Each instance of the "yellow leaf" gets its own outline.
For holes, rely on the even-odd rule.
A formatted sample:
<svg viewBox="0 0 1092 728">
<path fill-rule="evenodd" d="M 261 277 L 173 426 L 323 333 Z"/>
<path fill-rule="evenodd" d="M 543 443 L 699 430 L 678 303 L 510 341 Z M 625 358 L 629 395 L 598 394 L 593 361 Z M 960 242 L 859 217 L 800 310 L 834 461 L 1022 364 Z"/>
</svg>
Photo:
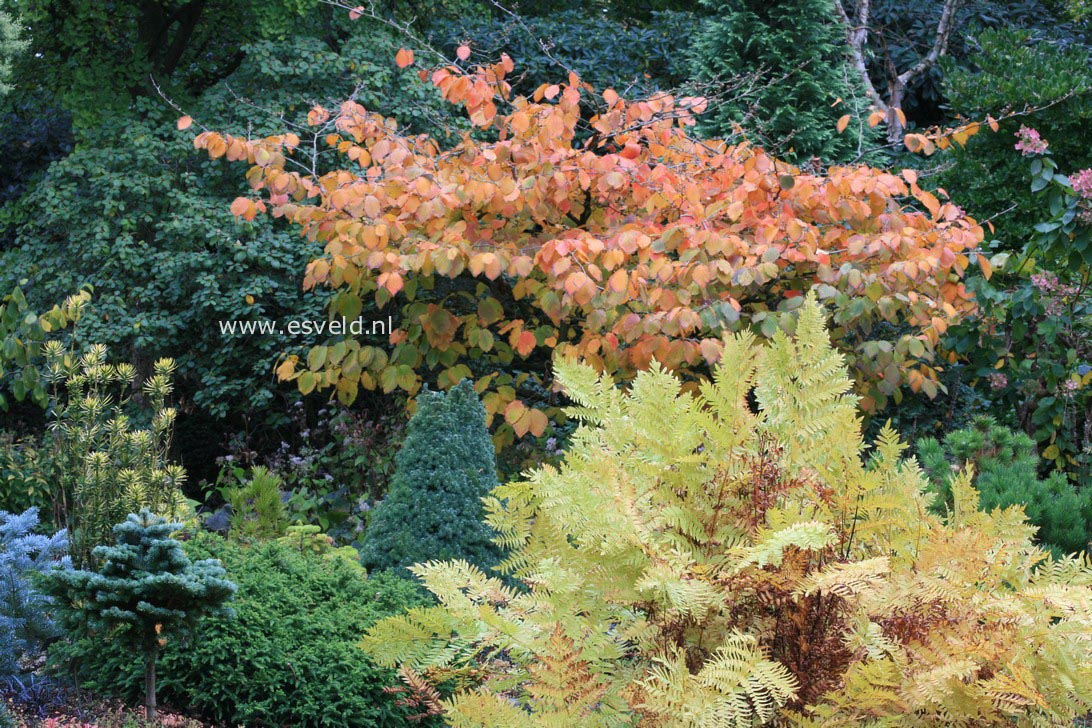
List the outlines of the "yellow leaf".
<svg viewBox="0 0 1092 728">
<path fill-rule="evenodd" d="M 294 357 L 290 357 L 280 364 L 276 369 L 276 375 L 279 380 L 287 380 L 293 377 L 295 368 L 296 360 Z"/>
</svg>

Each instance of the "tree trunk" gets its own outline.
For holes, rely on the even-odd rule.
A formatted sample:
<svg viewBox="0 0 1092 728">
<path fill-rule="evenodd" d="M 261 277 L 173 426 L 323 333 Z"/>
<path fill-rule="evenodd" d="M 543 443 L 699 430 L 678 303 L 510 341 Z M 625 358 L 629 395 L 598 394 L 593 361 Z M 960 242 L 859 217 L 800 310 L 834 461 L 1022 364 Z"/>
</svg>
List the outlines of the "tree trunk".
<svg viewBox="0 0 1092 728">
<path fill-rule="evenodd" d="M 834 0 L 837 19 L 844 25 L 850 56 L 861 82 L 874 106 L 885 113 L 888 126 L 887 138 L 889 143 L 896 145 L 901 141 L 904 128 L 903 120 L 900 116 L 906 92 L 913 80 L 936 64 L 946 51 L 957 20 L 957 14 L 966 0 L 944 0 L 931 49 L 908 70 L 899 73 L 892 59 L 888 55 L 885 72 L 888 78 L 888 99 L 884 99 L 878 92 L 869 75 L 866 48 L 869 38 L 870 26 L 871 0 Z"/>
<path fill-rule="evenodd" d="M 156 663 L 158 652 L 158 647 L 153 636 L 152 644 L 145 649 L 145 697 L 144 701 L 146 718 L 148 722 L 154 723 L 157 719 L 156 682 Z"/>
<path fill-rule="evenodd" d="M 889 84 L 889 102 L 886 110 L 887 140 L 890 144 L 897 146 L 902 142 L 904 129 L 900 116 L 905 95 L 906 87 L 897 78 Z"/>
</svg>

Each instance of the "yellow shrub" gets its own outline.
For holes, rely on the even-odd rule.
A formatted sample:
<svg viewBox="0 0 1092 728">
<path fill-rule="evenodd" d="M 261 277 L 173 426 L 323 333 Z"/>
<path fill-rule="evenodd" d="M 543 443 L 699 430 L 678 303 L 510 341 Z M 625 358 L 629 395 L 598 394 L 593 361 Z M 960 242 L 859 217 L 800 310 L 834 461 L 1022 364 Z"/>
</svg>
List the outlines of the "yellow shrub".
<svg viewBox="0 0 1092 728">
<path fill-rule="evenodd" d="M 637 378 L 628 394 L 581 364 L 559 362 L 556 371 L 583 422 L 561 468 L 545 467 L 493 491 L 487 516 L 510 555 L 501 568 L 527 588 L 518 589 L 463 562 L 421 564 L 413 568 L 441 603 L 380 622 L 366 634 L 363 646 L 379 664 L 400 665 L 409 690 L 421 704 L 454 726 L 703 726 L 774 724 L 833 726 L 1062 725 L 1092 709 L 1092 568 L 1086 559 L 1053 561 L 1030 541 L 1032 531 L 1019 508 L 981 513 L 967 472 L 954 483 L 954 507 L 945 519 L 929 513 L 925 477 L 889 429 L 866 454 L 844 363 L 830 345 L 817 304 L 803 306 L 793 339 L 779 332 L 770 347 L 758 347 L 748 333 L 728 339 L 715 378 L 690 395 L 673 376 L 656 367 Z M 460 688 L 443 701 L 431 686 L 452 677 Z"/>
</svg>

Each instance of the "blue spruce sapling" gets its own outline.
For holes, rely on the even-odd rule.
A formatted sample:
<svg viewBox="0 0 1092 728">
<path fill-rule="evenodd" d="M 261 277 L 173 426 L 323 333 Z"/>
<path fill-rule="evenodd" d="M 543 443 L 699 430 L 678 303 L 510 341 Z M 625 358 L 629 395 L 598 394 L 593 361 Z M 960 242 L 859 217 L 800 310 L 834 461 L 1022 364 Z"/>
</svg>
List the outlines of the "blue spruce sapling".
<svg viewBox="0 0 1092 728">
<path fill-rule="evenodd" d="M 144 509 L 113 528 L 117 545 L 96 547 L 93 554 L 99 571 L 75 570 L 50 572 L 43 587 L 57 599 L 61 617 L 78 629 L 85 623 L 93 629 L 110 630 L 110 634 L 143 654 L 145 665 L 145 707 L 147 720 L 154 721 L 156 716 L 156 660 L 168 634 L 182 632 L 201 616 L 232 616 L 225 604 L 235 592 L 235 585 L 224 578 L 225 572 L 218 560 L 190 561 L 179 542 L 170 537 L 181 527 Z"/>
</svg>

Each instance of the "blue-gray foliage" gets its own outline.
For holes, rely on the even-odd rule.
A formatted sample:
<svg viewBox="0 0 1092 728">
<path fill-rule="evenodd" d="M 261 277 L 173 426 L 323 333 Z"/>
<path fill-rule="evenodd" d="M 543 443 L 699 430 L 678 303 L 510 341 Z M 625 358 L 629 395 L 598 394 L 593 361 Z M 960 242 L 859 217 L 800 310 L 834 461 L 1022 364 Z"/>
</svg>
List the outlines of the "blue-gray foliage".
<svg viewBox="0 0 1092 728">
<path fill-rule="evenodd" d="M 67 536 L 64 530 L 50 536 L 33 533 L 39 522 L 37 508 L 31 508 L 18 515 L 0 511 L 0 677 L 6 677 L 18 672 L 18 660 L 21 655 L 40 646 L 43 641 L 54 634 L 55 628 L 48 616 L 49 599 L 35 588 L 31 575 L 55 568 L 71 568 L 66 554 Z"/>
</svg>

